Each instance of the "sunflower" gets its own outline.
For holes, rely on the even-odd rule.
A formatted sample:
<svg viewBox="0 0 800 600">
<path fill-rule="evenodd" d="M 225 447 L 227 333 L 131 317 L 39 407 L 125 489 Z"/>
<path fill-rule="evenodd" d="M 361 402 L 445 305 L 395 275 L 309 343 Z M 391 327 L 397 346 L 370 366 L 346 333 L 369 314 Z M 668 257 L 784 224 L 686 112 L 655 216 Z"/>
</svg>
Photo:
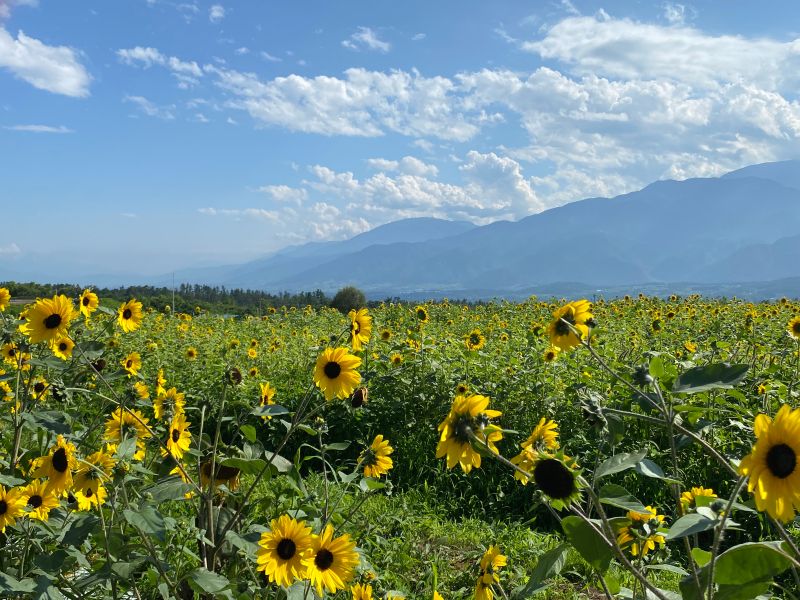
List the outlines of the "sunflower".
<svg viewBox="0 0 800 600">
<path fill-rule="evenodd" d="M 398 353 L 394 352 L 389 358 L 390 361 L 393 366 L 399 366 L 403 361 L 404 360 L 402 355 Z"/>
<path fill-rule="evenodd" d="M 693 487 L 689 490 L 682 493 L 680 500 L 681 508 L 684 513 L 697 506 L 697 498 L 704 498 L 708 499 L 713 498 L 717 498 L 717 496 L 711 488 L 705 488 L 701 487 Z"/>
<path fill-rule="evenodd" d="M 4 486 L 0 485 L 0 533 L 4 533 L 7 526 L 13 525 L 16 519 L 22 515 L 27 501 L 22 489 L 18 487 L 6 490 Z"/>
<path fill-rule="evenodd" d="M 9 290 L 4 287 L 0 287 L 0 312 L 4 312 L 10 304 L 11 295 Z"/>
<path fill-rule="evenodd" d="M 25 322 L 19 329 L 29 338 L 31 344 L 66 336 L 70 321 L 75 317 L 72 301 L 62 294 L 49 299 L 38 299 L 33 306 L 26 311 Z"/>
<path fill-rule="evenodd" d="M 249 347 L 247 351 L 248 357 L 251 359 L 256 359 L 258 356 L 258 352 L 256 348 L 252 347 Z"/>
<path fill-rule="evenodd" d="M 584 299 L 566 304 L 553 312 L 553 320 L 548 328 L 551 344 L 562 350 L 567 350 L 580 344 L 581 339 L 585 338 L 589 332 L 589 327 L 588 323 L 592 322 L 591 303 Z M 580 333 L 580 338 L 574 333 L 573 329 Z"/>
<path fill-rule="evenodd" d="M 468 350 L 472 351 L 476 351 L 482 349 L 485 345 L 485 338 L 482 334 L 480 330 L 476 328 L 469 333 L 465 338 L 465 344 Z"/>
<path fill-rule="evenodd" d="M 13 366 L 17 366 L 17 359 L 18 349 L 17 345 L 13 342 L 7 342 L 0 347 L 0 356 L 1 354 L 5 363 Z"/>
<path fill-rule="evenodd" d="M 385 342 L 390 340 L 392 336 L 392 331 L 387 328 L 385 328 L 380 331 L 380 339 Z"/>
<path fill-rule="evenodd" d="M 84 488 L 75 490 L 74 494 L 79 511 L 89 511 L 104 504 L 107 498 L 107 493 L 105 488 L 98 480 L 92 484 Z"/>
<path fill-rule="evenodd" d="M 254 366 L 248 370 L 248 375 L 249 377 L 254 378 L 258 377 L 259 373 L 259 371 L 258 367 Z"/>
<path fill-rule="evenodd" d="M 274 398 L 276 394 L 276 389 L 271 386 L 269 382 L 260 384 L 260 395 L 259 406 L 266 406 L 275 404 Z M 272 416 L 266 415 L 262 416 L 262 420 L 270 420 Z"/>
<path fill-rule="evenodd" d="M 349 311 L 348 316 L 350 322 L 351 344 L 354 352 L 361 351 L 369 341 L 372 329 L 372 318 L 365 307 L 357 310 L 354 309 Z"/>
<path fill-rule="evenodd" d="M 565 509 L 580 496 L 581 485 L 578 477 L 580 473 L 574 460 L 560 452 L 554 455 L 540 452 L 533 455 L 533 463 L 531 473 L 533 481 L 542 492 L 554 509 L 559 510 Z"/>
<path fill-rule="evenodd" d="M 142 303 L 134 299 L 132 299 L 127 302 L 122 304 L 118 310 L 117 322 L 125 333 L 129 333 L 138 329 L 141 325 L 143 317 L 142 312 Z"/>
<path fill-rule="evenodd" d="M 5 381 L 0 381 L 0 400 L 10 402 L 13 398 L 14 394 L 12 389 L 10 385 Z"/>
<path fill-rule="evenodd" d="M 176 461 L 182 460 L 183 456 L 190 448 L 192 436 L 189 430 L 190 422 L 187 422 L 183 412 L 176 412 L 171 421 L 169 429 L 169 436 L 166 443 L 167 450 Z M 162 455 L 167 454 L 162 449 Z"/>
<path fill-rule="evenodd" d="M 697 346 L 694 342 L 690 341 L 686 341 L 683 345 L 684 349 L 688 352 L 692 354 L 696 353 L 697 349 Z"/>
<path fill-rule="evenodd" d="M 495 425 L 489 424 L 489 419 L 499 417 L 502 413 L 496 410 L 488 410 L 489 398 L 481 395 L 459 395 L 454 399 L 450 412 L 446 418 L 438 427 L 440 437 L 436 452 L 436 458 L 447 457 L 447 468 L 453 468 L 456 464 L 460 464 L 463 471 L 468 474 L 473 467 L 479 468 L 481 464 L 481 454 L 472 448 L 472 435 L 478 436 L 493 452 L 499 453 L 494 443 L 502 439 L 502 430 Z"/>
<path fill-rule="evenodd" d="M 364 477 L 378 477 L 389 472 L 393 465 L 393 461 L 389 456 L 394 450 L 389 444 L 388 440 L 384 440 L 383 435 L 379 434 L 375 438 L 369 448 L 361 453 L 360 460 L 364 466 Z"/>
<path fill-rule="evenodd" d="M 326 400 L 330 400 L 335 396 L 341 399 L 347 398 L 361 381 L 361 376 L 355 369 L 361 365 L 361 358 L 349 353 L 347 348 L 341 347 L 339 348 L 326 348 L 317 360 L 314 373 L 314 382 L 324 393 Z"/>
<path fill-rule="evenodd" d="M 141 368 L 142 366 L 141 355 L 137 352 L 131 352 L 119 362 L 128 375 L 128 377 L 136 376 Z"/>
<path fill-rule="evenodd" d="M 190 360 L 194 360 L 198 357 L 198 353 L 197 349 L 193 347 L 190 347 L 186 349 L 185 354 L 186 359 Z"/>
<path fill-rule="evenodd" d="M 55 356 L 65 361 L 71 358 L 75 344 L 69 337 L 64 336 L 52 340 L 50 346 L 52 351 Z"/>
<path fill-rule="evenodd" d="M 656 549 L 656 543 L 663 547 L 665 543 L 665 539 L 662 533 L 664 516 L 657 514 L 657 511 L 650 506 L 645 506 L 646 512 L 630 511 L 626 514 L 631 523 L 620 528 L 617 538 L 618 545 L 622 548 L 628 547 L 632 556 L 645 556 L 650 551 Z"/>
<path fill-rule="evenodd" d="M 285 587 L 290 587 L 295 580 L 306 578 L 306 567 L 303 560 L 311 552 L 312 540 L 311 529 L 302 521 L 297 521 L 287 515 L 283 515 L 271 521 L 271 530 L 263 533 L 258 543 L 259 548 L 257 552 L 257 570 L 263 571 L 269 580 Z"/>
<path fill-rule="evenodd" d="M 59 501 L 57 496 L 44 480 L 35 480 L 23 488 L 21 492 L 24 497 L 28 511 L 26 516 L 32 519 L 44 521 L 48 520 L 50 510 L 59 507 Z"/>
<path fill-rule="evenodd" d="M 333 535 L 334 531 L 331 525 L 327 524 L 321 535 L 313 535 L 311 543 L 311 551 L 303 560 L 303 564 L 307 569 L 306 577 L 310 580 L 311 585 L 315 587 L 318 595 L 322 596 L 324 587 L 330 593 L 334 593 L 340 589 L 344 589 L 346 585 L 354 576 L 354 571 L 360 560 L 359 556 L 355 549 L 355 543 L 346 533 L 334 539 Z"/>
<path fill-rule="evenodd" d="M 148 419 L 138 410 L 123 409 L 122 407 L 117 407 L 105 424 L 105 439 L 116 445 L 118 445 L 123 439 L 132 437 L 136 438 L 136 451 L 134 455 L 134 460 L 142 460 L 145 455 L 145 440 L 152 436 L 147 427 Z"/>
<path fill-rule="evenodd" d="M 74 477 L 74 487 L 79 490 L 85 487 L 95 480 L 100 481 L 104 479 L 109 479 L 116 464 L 116 460 L 111 453 L 100 450 L 81 460 L 79 467 Z"/>
<path fill-rule="evenodd" d="M 790 320 L 787 326 L 787 329 L 791 337 L 796 340 L 800 340 L 800 315 Z"/>
<path fill-rule="evenodd" d="M 372 600 L 373 596 L 373 590 L 371 584 L 357 584 L 351 587 L 351 591 L 353 600 Z"/>
<path fill-rule="evenodd" d="M 464 395 L 468 393 L 469 389 L 469 385 L 465 382 L 462 382 L 458 383 L 455 389 L 456 393 L 456 395 Z"/>
<path fill-rule="evenodd" d="M 57 437 L 56 444 L 52 447 L 47 455 L 37 458 L 32 462 L 30 476 L 34 478 L 48 477 L 47 487 L 57 494 L 73 485 L 73 473 L 77 468 L 77 460 L 75 456 L 76 448 L 71 442 L 67 442 L 60 433 Z"/>
<path fill-rule="evenodd" d="M 48 394 L 51 385 L 41 376 L 37 376 L 34 380 L 30 382 L 30 393 L 32 398 L 40 401 L 44 401 Z"/>
<path fill-rule="evenodd" d="M 229 490 L 234 491 L 238 488 L 239 482 L 240 469 L 229 466 L 222 466 L 217 463 L 215 466 L 214 488 L 224 484 Z M 212 469 L 211 461 L 207 460 L 200 465 L 200 473 L 201 487 L 205 488 L 206 486 L 210 485 Z"/>
<path fill-rule="evenodd" d="M 755 500 L 758 510 L 767 511 L 769 515 L 786 523 L 793 519 L 795 511 L 800 507 L 800 469 L 797 468 L 800 451 L 800 409 L 792 409 L 784 403 L 773 420 L 768 415 L 760 414 L 755 418 L 754 431 L 757 439 L 751 453 L 740 461 L 739 473 L 749 477 L 748 490 L 755 493 Z"/>
<path fill-rule="evenodd" d="M 501 554 L 499 547 L 492 545 L 486 551 L 482 557 L 480 563 L 480 578 L 486 583 L 499 582 L 499 577 L 498 572 L 500 568 L 507 565 L 507 557 Z"/>
<path fill-rule="evenodd" d="M 145 400 L 150 398 L 150 391 L 148 386 L 144 382 L 138 381 L 132 384 L 138 398 Z"/>
<path fill-rule="evenodd" d="M 422 323 L 427 323 L 429 319 L 429 314 L 427 310 L 424 306 L 419 305 L 414 308 L 415 314 L 418 320 Z"/>
<path fill-rule="evenodd" d="M 154 415 L 156 419 L 163 420 L 166 413 L 175 414 L 182 412 L 185 406 L 185 394 L 176 390 L 175 386 L 157 396 L 153 404 Z"/>
<path fill-rule="evenodd" d="M 542 356 L 543 360 L 548 363 L 553 362 L 557 359 L 559 354 L 560 350 L 557 346 L 551 346 L 546 349 Z"/>
<path fill-rule="evenodd" d="M 160 368 L 157 373 L 155 384 L 156 396 L 162 395 L 166 393 L 166 380 L 164 376 L 164 372 L 162 368 Z"/>
<path fill-rule="evenodd" d="M 87 320 L 94 311 L 95 312 L 99 305 L 99 300 L 97 295 L 89 289 L 85 289 L 81 294 L 79 298 L 79 308 L 81 315 L 82 313 Z"/>
<path fill-rule="evenodd" d="M 558 435 L 558 425 L 555 421 L 542 417 L 530 436 L 521 444 L 522 448 L 532 447 L 536 448 L 540 446 L 553 450 L 559 448 Z"/>
</svg>

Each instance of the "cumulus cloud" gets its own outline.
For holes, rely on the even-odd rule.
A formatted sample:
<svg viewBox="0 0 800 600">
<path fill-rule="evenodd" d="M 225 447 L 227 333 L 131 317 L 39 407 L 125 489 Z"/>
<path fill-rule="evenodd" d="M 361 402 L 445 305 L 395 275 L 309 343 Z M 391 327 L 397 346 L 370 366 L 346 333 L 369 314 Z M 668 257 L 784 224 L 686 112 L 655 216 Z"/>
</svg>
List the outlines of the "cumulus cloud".
<svg viewBox="0 0 800 600">
<path fill-rule="evenodd" d="M 215 4 L 210 7 L 209 12 L 209 20 L 213 23 L 217 23 L 224 19 L 226 15 L 226 10 L 221 4 Z"/>
<path fill-rule="evenodd" d="M 25 6 L 34 7 L 38 6 L 38 0 L 0 0 L 0 19 L 5 19 L 9 18 L 13 7 L 18 6 Z"/>
<path fill-rule="evenodd" d="M 21 125 L 5 126 L 4 129 L 15 131 L 38 133 L 54 133 L 58 134 L 73 133 L 75 131 L 62 125 L 60 126 L 52 126 L 36 124 L 29 124 L 25 125 Z"/>
<path fill-rule="evenodd" d="M 412 175 L 435 177 L 438 175 L 438 168 L 434 165 L 426 163 L 415 157 L 411 156 L 406 156 L 398 161 L 377 158 L 367 159 L 368 166 L 374 169 L 387 172 L 396 171 Z"/>
<path fill-rule="evenodd" d="M 269 62 L 280 62 L 283 60 L 282 59 L 273 55 L 268 52 L 264 51 L 262 51 L 258 54 L 265 60 Z"/>
<path fill-rule="evenodd" d="M 174 56 L 167 56 L 163 54 L 156 48 L 138 46 L 133 48 L 117 50 L 117 55 L 122 63 L 131 66 L 138 66 L 147 69 L 155 65 L 164 67 L 171 71 L 178 82 L 178 87 L 185 89 L 192 87 L 198 83 L 204 72 L 195 61 L 184 61 Z"/>
<path fill-rule="evenodd" d="M 285 185 L 266 185 L 258 188 L 258 191 L 266 195 L 277 202 L 286 203 L 291 203 L 299 206 L 308 196 L 307 190 L 300 188 L 295 188 Z"/>
<path fill-rule="evenodd" d="M 124 102 L 133 104 L 145 115 L 165 120 L 173 120 L 175 117 L 174 113 L 175 105 L 159 106 L 142 96 L 134 96 L 128 95 L 123 98 Z"/>
<path fill-rule="evenodd" d="M 39 89 L 68 96 L 82 98 L 90 95 L 89 88 L 91 77 L 79 60 L 78 52 L 66 46 L 50 46 L 19 31 L 16 38 L 0 27 L 0 67 L 7 69 L 17 77 Z"/>
<path fill-rule="evenodd" d="M 386 53 L 391 49 L 391 44 L 380 39 L 375 31 L 370 28 L 362 26 L 347 39 L 341 42 L 342 46 L 351 50 L 358 51 L 362 49 L 366 49 Z"/>
<path fill-rule="evenodd" d="M 206 216 L 210 216 L 214 217 L 218 216 L 230 218 L 237 220 L 241 220 L 245 218 L 252 219 L 259 219 L 274 222 L 278 220 L 279 216 L 277 212 L 259 208 L 227 209 L 208 207 L 198 209 L 198 213 Z"/>
</svg>

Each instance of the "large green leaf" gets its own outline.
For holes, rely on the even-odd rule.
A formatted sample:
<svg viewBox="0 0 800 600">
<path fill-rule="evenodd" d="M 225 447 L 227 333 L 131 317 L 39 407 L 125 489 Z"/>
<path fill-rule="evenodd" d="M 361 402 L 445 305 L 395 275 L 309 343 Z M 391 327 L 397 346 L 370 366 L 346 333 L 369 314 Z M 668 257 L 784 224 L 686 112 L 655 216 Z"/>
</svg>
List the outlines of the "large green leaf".
<svg viewBox="0 0 800 600">
<path fill-rule="evenodd" d="M 749 366 L 745 364 L 730 365 L 725 363 L 717 363 L 709 365 L 691 368 L 678 376 L 671 391 L 678 393 L 685 393 L 689 394 L 701 392 L 713 389 L 730 389 L 741 381 L 747 373 Z"/>
<path fill-rule="evenodd" d="M 123 512 L 126 521 L 146 534 L 154 536 L 161 541 L 165 541 L 166 525 L 163 517 L 153 506 L 143 506 L 137 510 L 125 509 Z"/>
<path fill-rule="evenodd" d="M 33 592 L 36 586 L 34 581 L 31 579 L 18 580 L 12 576 L 0 571 L 0 592 L 11 593 L 15 594 L 20 593 L 28 593 Z"/>
<path fill-rule="evenodd" d="M 561 521 L 562 528 L 571 544 L 587 563 L 588 563 L 602 575 L 608 570 L 613 555 L 611 550 L 600 535 L 587 523 L 577 516 L 568 516 Z"/>
<path fill-rule="evenodd" d="M 569 548 L 569 544 L 561 544 L 555 548 L 551 549 L 540 556 L 527 584 L 515 592 L 514 598 L 526 598 L 547 588 L 549 584 L 545 583 L 547 579 L 559 574 L 565 564 Z"/>
<path fill-rule="evenodd" d="M 229 588 L 230 584 L 229 580 L 223 576 L 212 572 L 202 567 L 199 567 L 191 572 L 187 577 L 187 581 L 195 592 L 202 593 L 218 594 Z"/>
<path fill-rule="evenodd" d="M 172 476 L 156 483 L 144 489 L 142 493 L 148 493 L 152 496 L 152 501 L 156 504 L 171 500 L 184 500 L 185 494 L 191 490 L 192 486 L 186 483 L 178 476 Z"/>
<path fill-rule="evenodd" d="M 91 513 L 81 513 L 76 515 L 64 530 L 59 541 L 66 545 L 79 547 L 86 539 L 100 524 L 100 518 Z"/>
<path fill-rule="evenodd" d="M 613 456 L 605 460 L 595 471 L 595 478 L 599 478 L 633 468 L 645 458 L 647 454 L 647 449 L 632 453 L 621 453 Z"/>
<path fill-rule="evenodd" d="M 665 539 L 672 540 L 677 539 L 711 529 L 715 526 L 716 521 L 708 518 L 700 514 L 692 513 L 679 518 L 669 529 Z"/>
<path fill-rule="evenodd" d="M 604 504 L 617 507 L 627 511 L 633 511 L 642 513 L 646 512 L 645 506 L 636 498 L 632 495 L 623 487 L 615 484 L 605 484 L 600 491 L 600 501 Z"/>
</svg>

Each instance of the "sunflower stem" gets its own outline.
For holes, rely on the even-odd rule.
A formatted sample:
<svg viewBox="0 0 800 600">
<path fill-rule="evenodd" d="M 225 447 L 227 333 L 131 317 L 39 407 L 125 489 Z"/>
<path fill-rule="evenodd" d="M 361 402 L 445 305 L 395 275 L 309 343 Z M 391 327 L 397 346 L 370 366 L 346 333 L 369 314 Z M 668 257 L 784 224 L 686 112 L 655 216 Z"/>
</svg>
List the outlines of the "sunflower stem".
<svg viewBox="0 0 800 600">
<path fill-rule="evenodd" d="M 719 522 L 715 528 L 712 549 L 712 555 L 708 564 L 709 570 L 709 575 L 707 593 L 707 599 L 712 600 L 714 593 L 714 572 L 720 546 L 723 536 L 723 532 L 726 520 L 730 514 L 734 502 L 736 501 L 747 480 L 747 476 L 740 476 L 729 499 L 725 510 L 721 516 Z"/>
</svg>

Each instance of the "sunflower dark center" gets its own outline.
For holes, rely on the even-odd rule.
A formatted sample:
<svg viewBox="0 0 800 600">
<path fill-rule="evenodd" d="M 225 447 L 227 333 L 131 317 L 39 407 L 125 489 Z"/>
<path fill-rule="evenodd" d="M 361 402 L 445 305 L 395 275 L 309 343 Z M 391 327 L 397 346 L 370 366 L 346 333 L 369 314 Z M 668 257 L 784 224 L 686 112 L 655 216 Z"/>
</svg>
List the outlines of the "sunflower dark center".
<svg viewBox="0 0 800 600">
<path fill-rule="evenodd" d="M 181 432 L 179 429 L 173 429 L 171 434 L 172 442 L 177 443 L 180 438 Z"/>
<path fill-rule="evenodd" d="M 88 296 L 83 298 L 82 303 L 83 306 L 87 306 L 90 304 L 90 300 Z"/>
<path fill-rule="evenodd" d="M 332 379 L 336 379 L 341 373 L 341 367 L 338 362 L 331 361 L 326 364 L 324 368 L 324 372 L 327 378 Z"/>
<path fill-rule="evenodd" d="M 45 384 L 41 382 L 36 382 L 33 389 L 36 394 L 40 394 L 44 391 L 45 387 Z"/>
<path fill-rule="evenodd" d="M 16 354 L 16 349 L 14 348 L 9 348 L 7 352 L 8 356 L 10 357 L 14 357 Z"/>
<path fill-rule="evenodd" d="M 427 316 L 427 315 L 424 310 L 419 310 L 417 313 L 417 317 L 422 320 L 424 320 Z"/>
<path fill-rule="evenodd" d="M 30 496 L 28 500 L 28 505 L 35 509 L 41 506 L 43 502 L 42 496 L 37 494 Z"/>
<path fill-rule="evenodd" d="M 3 500 L 0 500 L 0 515 L 4 515 L 7 512 L 8 506 L 7 502 Z"/>
<path fill-rule="evenodd" d="M 58 347 L 61 352 L 63 352 L 67 350 L 69 346 L 68 345 L 66 342 L 60 342 Z"/>
<path fill-rule="evenodd" d="M 792 328 L 794 333 L 798 335 L 800 335 L 800 322 L 795 322 L 797 323 L 794 323 Z"/>
<path fill-rule="evenodd" d="M 278 544 L 276 550 L 279 557 L 283 560 L 289 560 L 295 555 L 296 551 L 296 544 L 292 539 L 288 538 L 283 538 Z"/>
<path fill-rule="evenodd" d="M 551 458 L 538 461 L 533 472 L 533 479 L 537 485 L 543 492 L 547 496 L 555 499 L 564 500 L 574 493 L 575 489 L 575 478 L 572 472 L 560 461 L 556 459 Z"/>
<path fill-rule="evenodd" d="M 323 571 L 329 569 L 333 565 L 334 561 L 334 555 L 327 549 L 321 549 L 316 555 L 314 561 L 317 568 Z"/>
<path fill-rule="evenodd" d="M 124 319 L 130 319 L 132 316 L 132 311 L 129 309 L 125 309 L 122 315 Z"/>
<path fill-rule="evenodd" d="M 561 317 L 556 323 L 555 328 L 556 333 L 562 336 L 570 334 L 570 328 L 567 322 Z"/>
<path fill-rule="evenodd" d="M 471 334 L 470 337 L 470 341 L 472 345 L 478 345 L 480 341 L 480 337 L 476 334 Z"/>
<path fill-rule="evenodd" d="M 68 468 L 68 459 L 66 451 L 64 448 L 58 448 L 54 453 L 52 457 L 52 465 L 54 469 L 60 473 L 66 472 Z"/>
<path fill-rule="evenodd" d="M 85 491 L 84 495 L 88 498 L 90 498 L 93 496 L 93 492 L 92 488 L 87 488 Z"/>
<path fill-rule="evenodd" d="M 133 364 L 133 361 L 129 359 L 126 362 L 126 368 L 130 369 Z"/>
<path fill-rule="evenodd" d="M 44 320 L 44 324 L 46 328 L 50 329 L 54 329 L 58 327 L 62 322 L 62 318 L 60 314 L 51 314 Z"/>
<path fill-rule="evenodd" d="M 469 443 L 473 425 L 471 417 L 468 415 L 461 415 L 456 418 L 453 428 L 453 436 L 459 443 L 464 444 Z"/>
<path fill-rule="evenodd" d="M 779 444 L 772 447 L 767 453 L 766 460 L 767 465 L 771 473 L 776 477 L 783 479 L 787 477 L 793 473 L 795 469 L 797 461 L 797 457 L 793 448 L 786 444 Z"/>
</svg>

